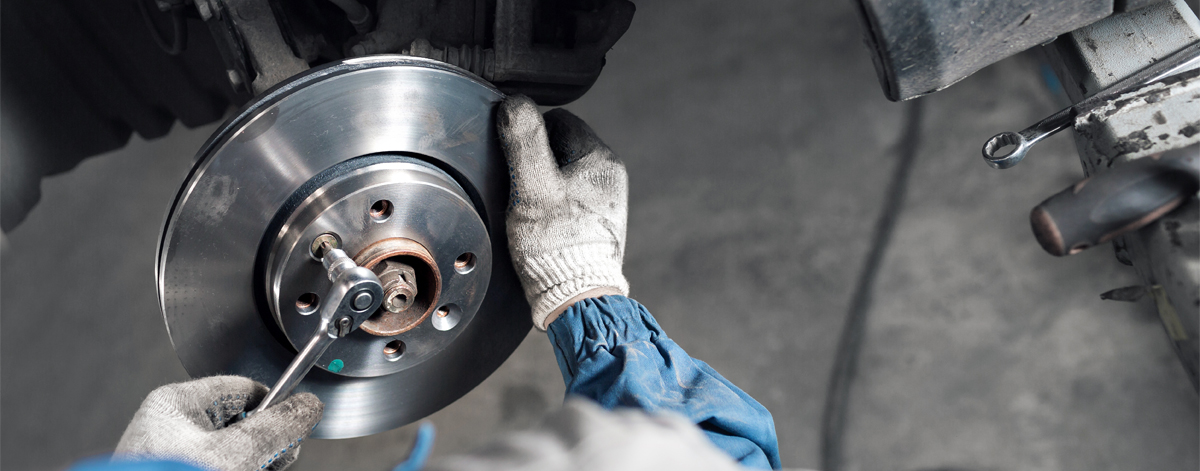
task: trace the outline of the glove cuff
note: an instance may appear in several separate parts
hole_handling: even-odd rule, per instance
[[[549,314],[568,300],[587,291],[598,288],[612,288],[627,296],[629,292],[629,285],[622,272],[620,256],[612,253],[612,246],[607,244],[590,246],[572,246],[553,253],[534,258],[525,264],[527,279],[534,282],[527,287],[526,296],[529,302],[534,326],[540,330],[544,330],[543,323]]]

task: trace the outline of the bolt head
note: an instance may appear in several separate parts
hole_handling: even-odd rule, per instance
[[[414,304],[415,298],[415,294],[405,286],[399,286],[388,291],[385,297],[384,308],[390,312],[397,313],[408,309]]]
[[[310,246],[310,252],[313,257],[319,261],[324,257],[326,250],[326,246],[336,249],[340,249],[340,242],[336,235],[329,233],[324,233],[314,238]]]
[[[352,306],[355,310],[360,311],[364,310],[370,307],[373,301],[373,297],[370,293],[366,292],[361,292],[354,297]]]

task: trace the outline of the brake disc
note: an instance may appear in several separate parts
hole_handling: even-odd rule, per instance
[[[434,61],[402,56],[377,56],[331,64],[296,77],[259,97],[226,123],[206,142],[169,212],[160,241],[156,270],[159,301],[174,348],[191,377],[236,373],[272,385],[314,328],[316,306],[329,283],[312,250],[327,240],[379,275],[388,300],[360,329],[333,344],[296,390],[315,393],[326,405],[323,419],[312,434],[318,438],[342,438],[366,435],[398,427],[428,415],[458,399],[492,373],[522,341],[530,326],[527,307],[508,257],[504,224],[510,177],[495,134],[494,108],[504,95],[484,81],[460,69]]]

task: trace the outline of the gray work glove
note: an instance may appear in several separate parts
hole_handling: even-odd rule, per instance
[[[623,164],[583,121],[565,110],[557,109],[547,112],[544,121],[533,101],[517,94],[507,98],[498,109],[498,130],[512,176],[507,231],[512,259],[532,311],[533,324],[544,331],[547,316],[561,312],[565,304],[586,293],[598,291],[627,296],[629,287],[621,269],[625,245],[628,190],[627,176]]]
[[[172,459],[211,469],[226,471],[249,470],[282,470],[297,458],[301,441],[308,436],[322,416],[323,404],[311,393],[295,394],[281,403],[238,420],[247,407],[257,405],[269,389],[251,379],[235,376],[216,376],[158,387],[148,395],[121,438],[113,457],[114,461],[148,459]]]

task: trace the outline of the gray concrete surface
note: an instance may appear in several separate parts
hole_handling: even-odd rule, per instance
[[[786,467],[818,467],[821,410],[834,349],[898,153],[907,105],[888,103],[879,89],[850,2],[642,2],[630,31],[609,55],[607,68],[590,94],[568,107],[588,121],[628,163],[632,189],[626,270],[636,298],[648,306],[675,340],[763,402],[774,414]],[[1200,468],[1197,400],[1148,304],[1101,303],[1097,294],[1135,281],[1104,247],[1062,260],[1041,253],[1027,228],[1027,209],[1082,175],[1069,138],[1060,136],[1041,144],[1028,161],[1005,173],[989,169],[977,158],[979,145],[994,132],[1034,122],[1057,107],[1029,59],[1005,61],[925,101],[917,157],[908,196],[878,275],[859,375],[852,392],[846,448],[849,469],[1094,470],[1192,470]],[[111,450],[143,396],[157,385],[186,379],[167,338],[155,302],[152,268],[158,225],[210,126],[131,145],[42,182],[43,201],[9,237],[0,272],[0,467],[13,470],[60,469],[77,459]],[[534,331],[504,366],[472,393],[428,419],[438,426],[437,455],[464,450],[501,431],[529,425],[562,401],[563,385],[545,336]],[[387,469],[406,455],[414,433],[412,426],[360,439],[307,442],[295,469]]]

